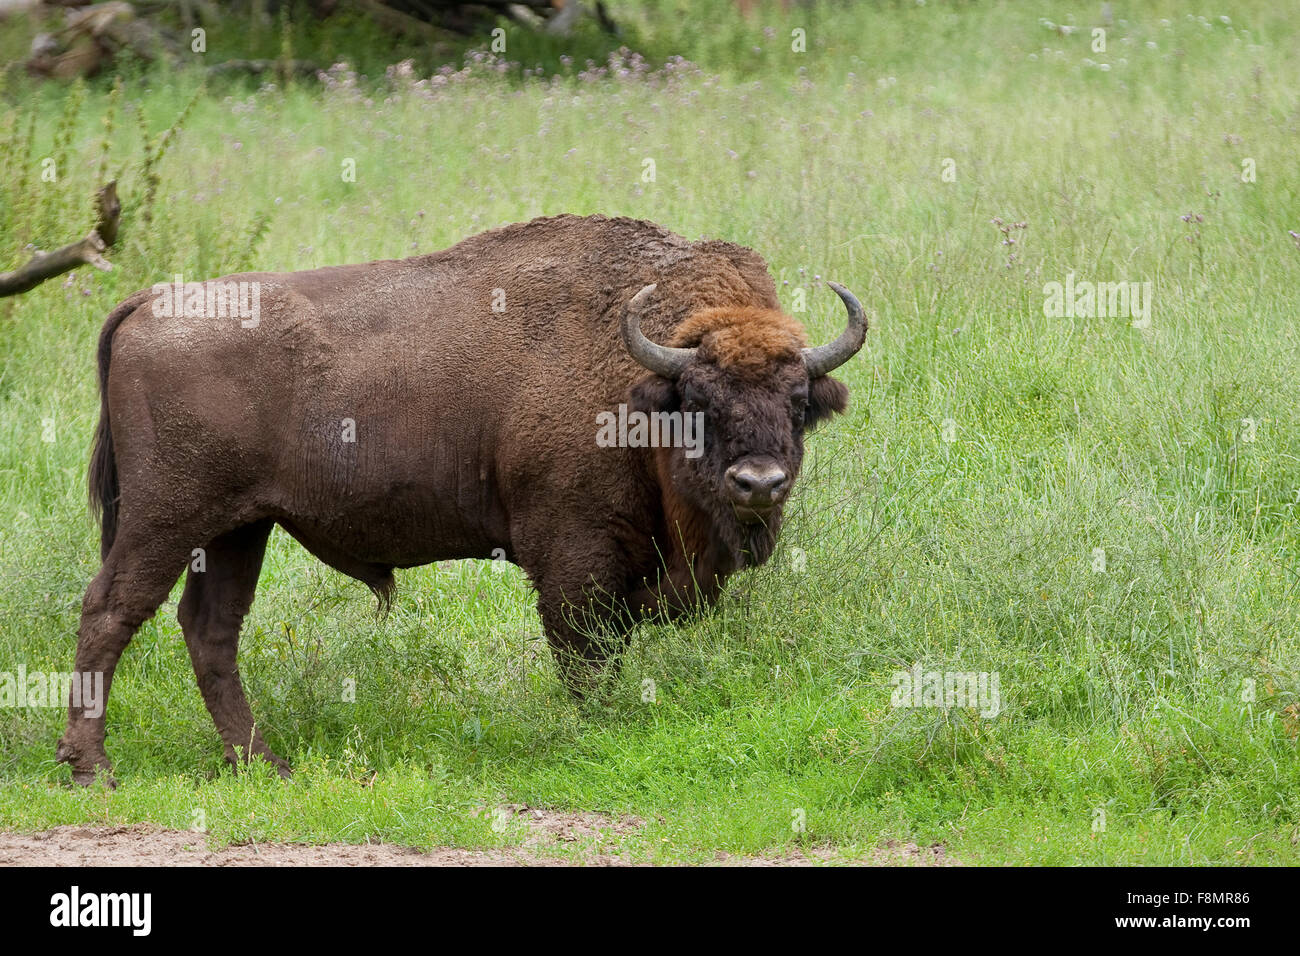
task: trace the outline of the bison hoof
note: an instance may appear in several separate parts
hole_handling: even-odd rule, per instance
[[[73,746],[60,739],[55,756],[56,763],[67,763],[71,765],[73,783],[78,786],[85,787],[93,786],[97,781],[102,781],[105,787],[115,790],[117,783],[111,772],[111,764],[106,755],[102,753],[90,758],[80,755]]]
[[[274,766],[281,778],[287,780],[292,778],[292,769],[288,762],[269,751],[261,752],[256,752],[250,757],[244,758],[242,748],[227,748],[226,752],[226,760],[236,772],[256,760],[262,760]]]
[[[110,774],[107,767],[102,767],[96,770],[73,770],[72,779],[74,784],[81,787],[91,787],[98,781],[102,781],[106,789],[117,789],[116,779]]]

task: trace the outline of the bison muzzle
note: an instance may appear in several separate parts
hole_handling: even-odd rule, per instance
[[[503,555],[523,569],[536,589],[541,620],[566,685],[580,696],[642,618],[671,618],[713,605],[729,575],[770,557],[803,455],[804,432],[846,407],[847,388],[827,375],[865,342],[866,316],[852,293],[831,284],[848,310],[847,327],[835,342],[808,349],[800,324],[782,312],[766,263],[752,250],[722,241],[689,241],[653,224],[624,218],[557,216],[495,229],[428,256],[283,274],[249,273],[217,281],[255,293],[257,321],[210,314],[213,294],[193,296],[198,308],[159,308],[159,288],[134,293],[107,316],[98,347],[101,412],[90,468],[92,506],[101,514],[103,564],[84,596],[75,668],[103,675],[106,700],[117,662],[138,627],[155,612],[183,571],[188,575],[177,613],[203,698],[233,763],[259,756],[288,771],[261,738],[236,667],[239,630],[253,600],[269,532],[277,523],[319,559],[390,599],[394,570],[442,560]],[[691,416],[704,427],[701,444],[595,441],[598,416],[620,408],[647,416]],[[109,771],[102,715],[72,704],[57,754],[81,784]]]

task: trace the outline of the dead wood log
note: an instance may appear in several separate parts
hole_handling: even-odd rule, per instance
[[[86,237],[50,252],[37,252],[26,264],[15,270],[0,274],[0,298],[24,293],[49,279],[87,264],[103,271],[111,271],[112,267],[103,254],[117,239],[121,213],[121,206],[113,180],[97,192],[98,224]]]

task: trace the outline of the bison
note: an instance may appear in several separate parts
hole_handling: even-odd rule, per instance
[[[135,293],[108,314],[96,355],[102,407],[89,471],[92,505],[102,524],[102,566],[83,597],[75,669],[104,675],[105,700],[120,657],[138,627],[156,611],[183,570],[188,574],[177,612],[199,687],[232,764],[259,755],[289,773],[258,731],[236,667],[239,630],[252,602],[269,534],[277,523],[320,560],[369,586],[385,604],[394,585],[393,570],[449,559],[503,557],[524,569],[537,593],[541,621],[566,685],[580,697],[638,619],[669,618],[713,605],[729,575],[770,557],[803,455],[804,432],[847,407],[847,388],[827,374],[860,350],[867,330],[863,308],[849,291],[831,283],[849,313],[845,331],[831,343],[808,349],[801,326],[783,312],[763,258],[725,240],[690,241],[644,220],[560,215],[494,229],[427,256],[286,273],[246,273],[174,290],[165,284]],[[104,747],[105,720],[72,703],[56,755],[82,784],[111,769]],[[598,422],[614,414],[702,422],[704,442],[597,442]],[[248,319],[232,305],[252,301],[258,314]]]

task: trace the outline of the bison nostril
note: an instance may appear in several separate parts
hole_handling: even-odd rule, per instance
[[[788,490],[790,483],[789,475],[781,468],[774,466],[733,465],[726,473],[727,482],[732,494],[746,504],[768,504],[780,501]]]
[[[784,471],[777,470],[764,476],[758,484],[758,488],[771,500],[778,500],[783,496],[789,485],[788,477]]]

